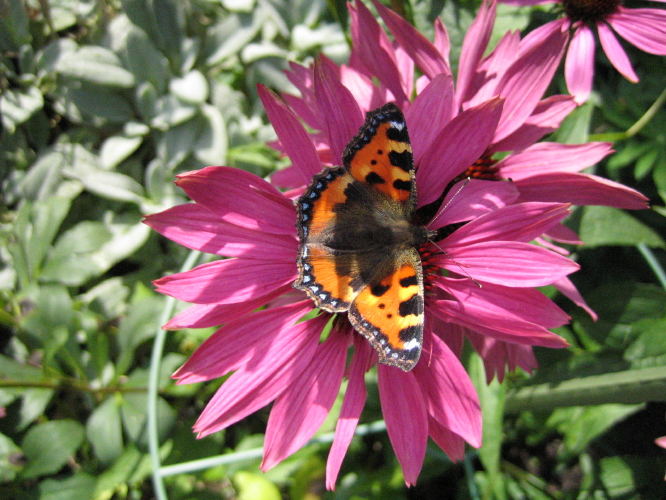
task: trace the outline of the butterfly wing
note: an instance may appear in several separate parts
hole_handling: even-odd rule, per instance
[[[366,120],[359,133],[348,145],[343,156],[344,164],[354,179],[368,184],[391,199],[402,204],[404,213],[411,215],[416,203],[415,175],[411,147],[403,114],[394,104],[390,103],[367,114]]]
[[[382,278],[365,287],[357,294],[350,307],[348,316],[355,329],[368,339],[378,354],[381,363],[398,367],[406,371],[411,370],[419,359],[422,347],[424,315],[424,295],[423,278],[420,257],[416,249],[410,248],[391,258],[394,262],[394,269]]]

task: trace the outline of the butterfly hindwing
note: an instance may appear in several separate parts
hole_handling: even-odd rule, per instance
[[[355,329],[367,338],[378,353],[380,362],[401,368],[406,371],[411,370],[418,360],[421,352],[423,335],[424,309],[424,294],[422,270],[419,254],[415,248],[409,248],[392,258],[397,263],[393,271],[379,280],[374,281],[360,291],[352,303],[349,312],[349,318]]]
[[[413,209],[416,200],[415,185],[415,178],[411,146],[403,113],[393,104],[388,104],[368,114],[365,123],[346,149],[343,156],[344,165],[356,180],[370,184],[375,189],[385,194],[395,201],[407,203],[410,210]]]

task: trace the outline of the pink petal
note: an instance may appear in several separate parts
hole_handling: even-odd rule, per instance
[[[617,12],[607,17],[606,20],[619,35],[632,44],[644,51],[652,54],[661,55],[666,55],[666,31],[663,26],[666,21],[666,11],[657,9],[646,8],[640,9],[627,9],[620,6]]]
[[[474,219],[486,213],[491,212],[512,203],[518,198],[519,194],[513,183],[507,182],[490,181],[475,179],[459,181],[451,188],[443,201],[439,211],[428,225],[429,229],[436,229],[451,224]]]
[[[188,196],[216,214],[225,221],[249,229],[255,229],[269,233],[295,235],[294,223],[296,215],[293,203],[269,183],[253,174],[237,168],[227,167],[207,167],[202,169],[177,175],[176,184],[186,192]]]
[[[270,179],[271,183],[281,188],[293,188],[304,185],[303,176],[301,171],[293,166],[291,166],[275,171],[271,174]]]
[[[397,14],[384,6],[376,0],[372,0],[378,12],[397,41],[405,50],[415,62],[425,75],[432,79],[441,74],[451,75],[451,71],[435,46],[410,24]]]
[[[663,448],[666,448],[666,436],[664,436],[655,439],[655,444]],[[662,0],[658,0],[660,1]]]
[[[593,321],[596,321],[598,317],[594,310],[588,305],[572,281],[568,278],[562,278],[553,284],[559,291],[577,305],[586,311]]]
[[[568,95],[555,95],[542,100],[538,103],[533,112],[527,119],[523,125],[507,137],[496,143],[490,148],[490,152],[507,151],[515,151],[524,149],[537,141],[547,134],[557,130],[565,117],[576,108],[576,104],[573,98]]]
[[[450,42],[448,33],[445,26],[439,17],[435,19],[434,26],[434,30],[435,32],[433,45],[435,46],[447,67],[450,67],[449,60],[450,46]]]
[[[378,365],[378,383],[381,406],[387,428],[388,436],[403,471],[405,482],[408,486],[415,484],[422,466],[425,455],[428,433],[428,418],[424,396],[413,372],[403,372],[398,369],[384,365]]]
[[[390,41],[366,6],[361,1],[347,4],[351,19],[350,31],[351,29],[353,51],[350,60],[352,66],[360,65],[369,75],[378,78],[381,83],[393,93],[397,105],[402,108],[409,102],[402,86],[401,76],[397,66],[394,50]]]
[[[264,456],[260,467],[263,472],[268,470],[299,449],[308,441],[321,425],[329,412],[337,396],[344,372],[347,349],[352,336],[334,328],[326,341],[318,345],[310,364],[277,399],[272,408],[267,425],[264,446]]]
[[[294,261],[266,261],[236,258],[231,258],[202,264],[189,271],[174,274],[155,280],[154,284],[157,292],[172,296],[183,301],[203,304],[218,303],[237,303],[249,300],[258,299],[272,293],[276,289],[290,283],[296,279],[297,269]]]
[[[293,259],[297,250],[298,243],[294,236],[281,235],[262,232],[234,225],[224,221],[220,217],[199,204],[185,204],[173,207],[160,213],[147,216],[144,220],[146,224],[164,236],[186,247],[204,252],[231,257],[243,256],[252,259],[282,259],[286,260]]]
[[[332,154],[336,161],[341,163],[344,150],[346,146],[357,133],[363,122],[363,115],[358,105],[349,90],[340,83],[327,64],[323,64],[320,58],[315,64],[315,94],[318,102],[320,114],[326,117],[325,124],[325,131],[328,135]]]
[[[565,77],[569,91],[575,98],[577,103],[582,104],[588,99],[592,86],[592,80],[594,72],[594,55],[595,43],[592,31],[585,25],[580,25],[576,30],[573,37],[570,42],[565,63]]]
[[[516,60],[506,71],[497,86],[497,90],[500,96],[506,99],[494,141],[498,141],[508,136],[522,126],[533,112],[548,87],[559,64],[567,39],[567,35],[559,30],[555,30],[539,44],[521,44],[520,56]]]
[[[445,125],[451,120],[453,113],[453,84],[451,75],[439,75],[432,80],[415,99],[405,113],[405,118],[407,123],[414,155],[414,161],[416,165],[420,164],[424,154],[432,147],[434,141]]]
[[[484,283],[481,289],[469,279],[440,278],[436,284],[444,289],[455,299],[464,305],[469,300],[483,300],[488,314],[510,318],[526,322],[537,324],[546,328],[555,328],[570,322],[570,317],[551,300],[538,290],[530,288],[514,288],[488,283]]]
[[[577,172],[595,164],[614,151],[611,143],[596,142],[581,144],[564,144],[548,142],[542,142],[533,145],[522,151],[508,156],[495,165],[500,169],[502,177],[516,181],[537,174],[552,172]]]
[[[578,205],[600,205],[631,209],[643,209],[648,208],[648,199],[637,191],[618,183],[594,175],[562,172],[535,175],[516,182],[520,192],[519,201],[539,200],[543,201],[566,202]]]
[[[524,203],[507,206],[481,216],[468,223],[442,241],[447,249],[462,247],[486,241],[518,241],[525,242],[530,241],[539,236],[556,224],[569,214],[568,205],[563,204],[535,203]]]
[[[229,322],[210,336],[195,352],[171,377],[177,379],[179,384],[189,384],[213,379],[240,368],[249,362],[255,362],[265,356],[265,352],[273,346],[272,342],[280,332],[292,328],[297,321],[312,309],[312,304],[309,300],[275,308],[262,310]]]
[[[317,348],[320,333],[328,319],[328,316],[321,316],[274,332],[270,332],[267,345],[257,358],[248,362],[226,380],[206,406],[194,426],[194,431],[201,437],[220,430],[244,418],[248,415],[267,405],[298,380],[301,374],[310,363]]]
[[[440,132],[417,166],[416,177],[419,207],[437,199],[449,182],[480,158],[490,143],[502,111],[502,99],[493,99],[480,105],[465,110],[448,123]]]
[[[547,237],[554,240],[558,242],[576,245],[584,244],[583,243],[577,233],[563,224],[557,224],[548,229],[545,233]]]
[[[441,266],[455,273],[463,273],[475,280],[512,287],[524,287],[545,286],[551,284],[561,278],[578,270],[580,266],[568,259],[552,252],[528,243],[518,242],[502,242],[489,241],[452,249],[446,248],[448,253],[433,260]]]
[[[427,398],[428,414],[435,420],[443,426],[468,441],[472,446],[480,447],[482,437],[482,420],[478,397],[475,389],[465,369],[457,357],[439,337],[429,332],[428,337],[432,354],[428,364],[424,363],[418,363],[413,372],[419,385],[422,389]]]
[[[463,304],[455,300],[433,300],[427,310],[444,321],[456,323],[471,330],[508,342],[556,348],[563,348],[569,345],[565,340],[539,325],[496,314],[489,313],[486,307],[488,303],[481,297],[468,296],[469,303]]]
[[[602,48],[613,66],[626,78],[633,83],[637,83],[639,79],[636,74],[626,53],[616,38],[612,31],[603,21],[597,24],[597,30]]]
[[[373,84],[371,78],[353,68],[343,64],[340,68],[340,78],[343,85],[350,91],[363,113],[377,108],[384,104],[389,100],[386,91],[382,92],[381,89]]]
[[[267,295],[240,303],[224,304],[193,304],[169,320],[162,328],[168,330],[174,330],[186,328],[207,328],[221,325],[240,317],[266,304],[275,298],[290,292],[294,289],[288,284],[275,290]]]
[[[459,461],[464,458],[465,442],[461,437],[450,431],[440,424],[434,419],[431,416],[428,421],[429,434],[433,440],[447,455],[452,461]]]
[[[368,343],[365,339],[361,339],[359,335],[354,335],[355,351],[352,360],[348,384],[336,426],[334,439],[330,449],[326,466],[326,489],[331,490],[335,489],[335,485],[343,459],[351,442],[367,397],[364,376],[371,365],[373,358],[373,352]]]
[[[313,176],[320,171],[322,167],[313,144],[303,126],[290,108],[274,93],[262,85],[257,85],[258,94],[263,104],[269,119],[280,141],[282,147],[291,160],[293,165],[299,172],[302,179],[301,184],[308,184]]]
[[[513,371],[519,366],[529,373],[538,367],[538,365],[531,346],[504,342],[493,338],[468,331],[468,336],[475,349],[483,359],[486,375],[486,382],[489,384],[496,375],[498,381],[502,382],[504,378],[505,370],[508,366],[509,371]]]
[[[496,5],[494,0],[484,0],[479,8],[475,19],[467,31],[463,43],[460,55],[458,70],[458,76],[456,86],[456,91],[459,105],[465,102],[472,94],[471,83],[473,80],[479,63],[486,49],[493,29],[496,13]]]

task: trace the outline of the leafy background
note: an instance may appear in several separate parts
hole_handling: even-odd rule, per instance
[[[348,53],[346,10],[342,1],[232,0],[7,0],[0,2],[0,108],[2,115],[0,158],[3,203],[0,216],[0,498],[54,499],[153,499],[146,427],[147,391],[151,346],[165,308],[165,299],[151,291],[150,280],[179,270],[188,252],[150,232],[140,217],[186,201],[171,183],[176,173],[211,164],[233,165],[265,176],[285,162],[264,144],[274,136],[257,99],[255,85],[260,82],[281,91],[292,89],[282,73],[289,59],[307,64],[318,51],[342,63]],[[266,409],[217,435],[196,441],[189,429],[217,383],[175,387],[168,376],[211,331],[168,332],[161,360],[157,403],[159,456],[165,465],[230,453],[229,464],[164,477],[168,498],[501,498],[663,498],[665,458],[653,439],[666,433],[666,283],[657,276],[665,264],[666,118],[660,108],[664,98],[665,60],[627,47],[642,80],[637,86],[626,82],[597,54],[597,93],[554,134],[558,141],[615,140],[617,153],[596,167],[596,172],[640,189],[652,200],[653,209],[629,213],[598,207],[577,210],[569,221],[587,243],[572,253],[584,268],[574,279],[600,317],[596,323],[565,300],[560,303],[574,318],[561,332],[573,346],[563,351],[538,350],[541,367],[533,377],[514,372],[504,384],[486,384],[480,361],[468,352],[465,360],[479,388],[484,411],[485,447],[469,451],[463,463],[453,465],[437,447],[430,447],[418,486],[408,490],[384,432],[369,432],[354,439],[335,493],[324,492],[323,481],[327,443],[313,443],[265,475],[258,472],[259,459],[239,460],[237,453],[261,447],[267,415]],[[412,1],[391,3],[430,37],[433,18],[441,16],[450,32],[456,61],[460,44],[479,2]],[[548,9],[501,6],[494,39],[507,29],[533,28],[549,16]],[[381,419],[373,378],[368,379],[370,395],[363,422]],[[328,419],[321,432],[333,430],[335,419]],[[553,91],[564,91],[561,78],[553,84]]]

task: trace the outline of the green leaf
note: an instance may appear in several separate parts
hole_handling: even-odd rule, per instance
[[[197,70],[193,70],[181,78],[173,78],[169,84],[169,88],[170,92],[184,102],[192,104],[201,104],[205,102],[208,97],[209,90],[207,81],[203,74]]]
[[[171,77],[168,60],[156,47],[144,31],[132,26],[126,36],[124,47],[124,57],[127,62],[127,66],[134,75],[137,81],[142,82],[150,82],[157,91],[161,94],[166,90],[167,83]]]
[[[0,354],[0,378],[4,379],[21,380],[27,382],[33,382],[40,381],[44,379],[43,373],[41,369],[31,365],[20,363],[17,361],[4,355]]]
[[[576,144],[583,143],[588,141],[590,125],[593,111],[595,106],[591,102],[587,102],[570,113],[562,123],[560,127],[553,135],[553,141],[569,144]]]
[[[564,444],[569,455],[577,455],[583,452],[592,441],[603,434],[616,424],[631,415],[644,408],[644,404],[632,405],[610,404],[587,407],[559,408],[554,411],[547,421],[548,427],[556,427],[564,436]]]
[[[25,479],[32,478],[57,472],[77,450],[84,440],[84,430],[82,425],[75,421],[63,419],[51,421],[32,427],[25,436],[21,446],[27,459],[27,464],[20,475]]]
[[[30,32],[28,15],[25,4],[20,0],[10,0],[2,3],[2,16],[0,16],[0,48],[4,51],[16,51],[22,46],[30,43],[32,38]]]
[[[80,472],[69,478],[61,480],[49,479],[42,481],[39,485],[40,496],[38,500],[90,500],[90,492],[94,490],[96,485],[97,480],[92,476],[83,472]]]
[[[123,404],[121,408],[123,424],[128,435],[133,441],[147,447],[146,420],[147,395],[138,393],[125,393]],[[167,437],[176,420],[177,413],[164,398],[158,397],[157,402],[158,426],[158,439],[161,441]]]
[[[91,167],[87,165],[80,164],[74,166],[70,169],[66,169],[65,174],[72,178],[79,180],[87,190],[102,197],[116,201],[139,203],[143,200],[143,189],[141,185],[129,176],[119,173]]]
[[[143,137],[139,136],[133,136],[117,135],[112,136],[105,140],[100,149],[100,160],[101,166],[105,169],[110,170],[114,168],[136,151],[143,141]]]
[[[158,297],[152,297],[133,302],[128,315],[122,319],[117,332],[117,338],[120,350],[120,357],[117,363],[117,369],[119,373],[125,373],[129,368],[133,359],[134,350],[142,343],[154,336],[156,331],[160,326],[159,321],[160,313],[164,306],[163,298]]]
[[[223,21],[209,29],[204,50],[206,58],[206,63],[211,66],[215,66],[219,64],[229,57],[236,56],[242,49],[246,45],[257,35],[261,26],[261,20],[259,15],[242,15],[234,14],[225,17]]]
[[[6,89],[0,97],[0,104],[2,123],[9,133],[14,133],[17,127],[27,121],[34,113],[42,108],[44,103],[42,94],[37,87],[30,87],[25,91],[21,91],[10,89]]]
[[[142,453],[133,445],[129,444],[123,451],[122,455],[114,462],[112,466],[104,471],[98,478],[92,497],[96,500],[107,500],[111,498],[118,487],[129,482],[132,475],[139,465],[143,457]]]
[[[33,310],[22,320],[22,327],[46,343],[57,327],[62,327],[66,330],[72,328],[74,316],[72,300],[66,288],[62,286],[54,285],[46,285],[39,288],[32,300]]]
[[[79,88],[67,87],[62,95],[61,100],[57,101],[58,109],[76,123],[85,123],[89,120],[93,120],[96,125],[102,125],[107,122],[118,123],[124,123],[134,118],[133,110],[125,98],[115,92],[83,86]]]
[[[88,419],[86,426],[86,431],[88,440],[92,445],[96,456],[104,463],[108,463],[116,459],[122,454],[123,448],[123,440],[120,411],[119,406],[119,397],[112,395],[94,410]]]
[[[237,500],[252,500],[261,498],[263,500],[279,500],[281,496],[279,489],[262,475],[250,472],[240,471],[235,474],[232,479],[238,492]]]
[[[56,71],[66,77],[77,80],[81,80],[103,86],[125,88],[132,88],[135,83],[134,75],[123,67],[119,59],[112,51],[100,46],[85,46],[80,48],[74,53],[65,54],[57,60]]]
[[[642,242],[648,246],[664,248],[665,243],[662,237],[648,226],[621,210],[610,207],[598,206],[583,207],[583,213],[580,224],[579,233],[587,248],[608,245],[635,245]]]
[[[228,144],[228,140],[224,120],[221,113],[216,107],[209,105],[202,106],[202,113],[205,125],[194,146],[194,151],[195,155],[202,163],[216,165],[225,164]]]
[[[55,392],[53,389],[43,388],[31,388],[22,390],[22,399],[17,428],[20,430],[24,429],[38,418],[43,415]]]
[[[9,482],[13,480],[19,472],[21,468],[21,462],[20,458],[22,457],[21,449],[8,437],[0,433],[0,482]]]
[[[159,98],[155,101],[153,113],[151,113],[153,117],[150,123],[154,127],[160,130],[166,130],[174,126],[182,124],[192,118],[197,113],[197,107],[184,103],[178,99],[173,95],[170,94]]]

